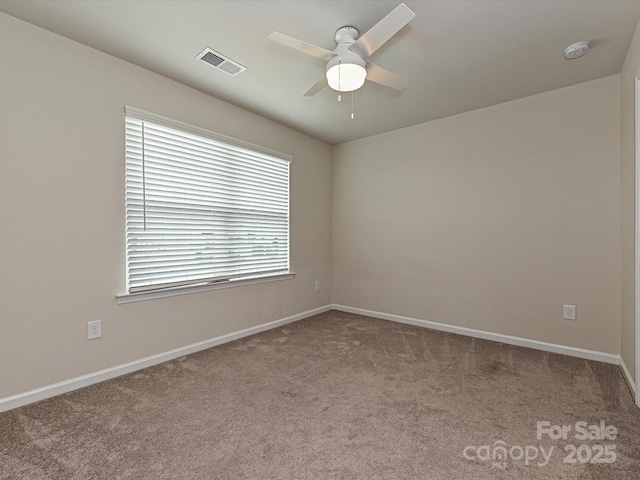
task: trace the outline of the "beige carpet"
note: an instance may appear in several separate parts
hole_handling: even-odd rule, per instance
[[[640,479],[640,414],[616,366],[418,328],[339,312],[327,313],[0,415],[0,479],[327,479]],[[547,432],[536,438],[538,421],[552,434],[567,430],[566,438],[551,438]],[[592,435],[609,434],[609,438],[579,439],[583,425]]]

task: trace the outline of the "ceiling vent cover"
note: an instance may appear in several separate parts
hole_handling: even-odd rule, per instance
[[[209,48],[206,48],[195,57],[202,62],[207,64],[231,76],[235,76],[246,70],[246,68],[240,64]]]

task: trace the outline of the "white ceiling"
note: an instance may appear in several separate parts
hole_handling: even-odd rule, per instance
[[[20,1],[5,0],[0,3],[1,11],[158,73],[327,142],[335,144],[619,73],[640,17],[640,1],[511,1],[404,1],[417,16],[369,60],[406,78],[406,88],[400,92],[369,82],[353,95],[355,118],[351,119],[351,94],[343,94],[343,103],[337,103],[337,94],[327,88],[312,98],[302,96],[324,73],[324,62],[268,40],[267,35],[274,30],[333,51],[335,30],[349,24],[364,33],[400,3],[396,1],[331,1],[319,0],[277,1],[115,1]],[[248,67],[245,72],[233,78],[194,59],[207,46]],[[586,56],[573,60],[563,59],[564,47],[581,40],[590,40],[592,49]]]

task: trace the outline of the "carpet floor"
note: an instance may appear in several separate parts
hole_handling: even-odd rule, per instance
[[[301,479],[451,479],[640,479],[640,414],[616,366],[334,311],[329,312],[37,403],[0,414],[0,479],[77,480],[109,479]]]

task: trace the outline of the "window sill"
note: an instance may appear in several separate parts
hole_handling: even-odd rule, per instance
[[[297,273],[291,272],[289,273],[235,280],[224,281],[226,282],[201,284],[169,288],[152,291],[129,294],[130,293],[120,294],[116,295],[117,304],[124,304],[143,301],[182,295],[192,294],[215,290],[269,282],[293,279]]]

